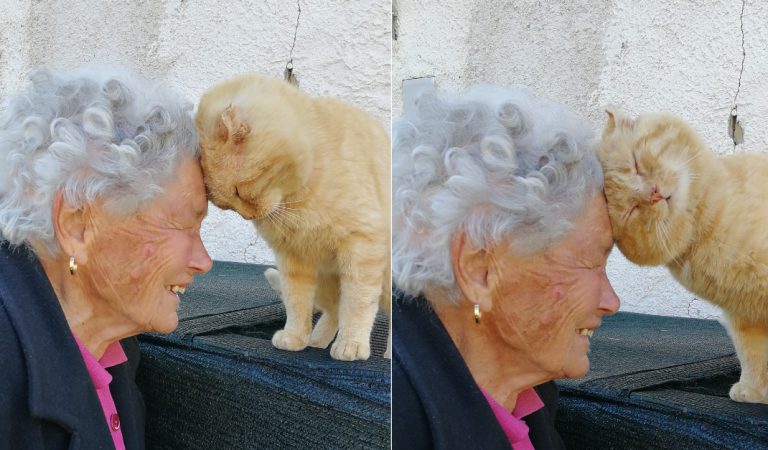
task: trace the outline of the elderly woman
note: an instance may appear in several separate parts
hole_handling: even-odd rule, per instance
[[[526,91],[479,87],[458,98],[427,92],[393,127],[393,277],[402,294],[396,301],[394,315],[393,404],[393,448],[561,449],[564,445],[553,427],[558,394],[552,379],[583,376],[588,370],[589,339],[605,315],[614,313],[620,304],[604,273],[606,261],[613,242],[602,187],[602,173],[592,150],[591,128],[559,105],[530,96]]]
[[[4,365],[0,379],[0,448],[49,449],[144,449],[144,405],[134,381],[139,351],[134,335],[145,331],[169,332],[177,328],[179,297],[194,276],[208,271],[212,264],[198,234],[207,206],[190,104],[164,86],[123,73],[92,68],[71,73],[38,70],[31,75],[29,86],[7,101],[0,124],[0,353]]]

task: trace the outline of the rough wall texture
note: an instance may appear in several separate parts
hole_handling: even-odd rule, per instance
[[[441,0],[395,0],[395,28],[397,39],[393,46],[393,113],[396,118],[401,108],[401,81],[407,79],[433,75],[437,87],[458,92],[474,83],[483,82],[505,85],[528,85],[534,92],[565,103],[591,121],[598,136],[604,122],[603,105],[618,105],[630,113],[665,110],[678,114],[691,123],[713,150],[719,153],[768,150],[768,43],[768,5],[758,1],[692,0],[665,1],[591,0],[540,2],[531,0],[503,1]],[[721,311],[679,287],[664,268],[640,268],[628,262],[616,249],[609,260],[608,273],[622,301],[624,310],[704,318],[720,317]],[[728,118],[734,106],[744,131],[744,143],[736,147],[728,134]]]
[[[71,68],[85,62],[102,62],[127,66],[149,77],[166,79],[194,101],[213,84],[239,73],[255,71],[281,77],[292,46],[298,11],[297,1],[261,0],[214,1],[210,0],[141,0],[126,2],[104,2],[96,0],[0,0],[0,101],[23,84],[29,71],[41,65],[56,68]],[[294,70],[302,89],[312,95],[327,95],[344,99],[372,114],[387,128],[390,122],[391,38],[390,0],[347,1],[343,0],[313,1],[300,0],[301,11],[293,56]],[[211,205],[209,215],[203,225],[203,238],[213,258],[222,260],[273,263],[274,256],[249,223],[234,213],[221,211]]]

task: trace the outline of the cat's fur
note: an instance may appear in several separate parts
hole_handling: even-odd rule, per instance
[[[742,369],[740,380],[730,389],[730,397],[735,401],[768,403],[768,232],[768,204],[765,199],[768,188],[768,154],[739,153],[720,157],[709,150],[690,127],[680,119],[669,114],[647,114],[633,120],[616,110],[609,109],[607,125],[597,152],[605,173],[605,190],[614,237],[619,248],[629,260],[642,265],[666,265],[677,280],[693,293],[718,305],[723,309]]]
[[[233,210],[254,223],[258,231],[274,251],[279,269],[279,288],[286,307],[287,325],[273,336],[272,342],[277,348],[295,351],[304,349],[307,345],[324,348],[338,335],[331,349],[331,357],[343,360],[368,359],[370,352],[370,334],[379,305],[391,315],[390,233],[390,142],[388,134],[371,116],[341,101],[329,98],[311,98],[285,82],[252,73],[227,81],[204,93],[196,116],[201,148],[201,161],[210,200],[219,207]],[[313,305],[324,313],[312,331]],[[391,340],[385,356],[390,357]]]

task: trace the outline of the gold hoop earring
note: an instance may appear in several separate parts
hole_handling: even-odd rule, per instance
[[[474,307],[474,317],[475,323],[480,323],[480,320],[482,315],[480,309],[479,304],[475,304]]]
[[[69,265],[69,270],[71,275],[75,275],[77,271],[78,267],[75,261],[75,260],[74,256],[70,256]]]

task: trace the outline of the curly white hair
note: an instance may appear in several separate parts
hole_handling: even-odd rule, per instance
[[[602,171],[593,151],[595,143],[591,127],[560,104],[533,96],[524,88],[506,89],[491,86],[476,86],[460,97],[429,90],[420,96],[415,106],[393,124],[393,227],[392,254],[394,283],[408,295],[417,295],[428,287],[445,289],[453,302],[459,298],[450,261],[450,242],[453,235],[463,227],[472,243],[488,249],[508,239],[518,252],[534,253],[545,250],[572,228],[574,220],[581,214],[591,195],[602,189],[603,179]]]
[[[45,69],[37,69],[29,77],[30,82],[21,92],[7,99],[0,122],[0,241],[53,255],[59,252],[51,219],[52,201],[60,190],[68,202],[80,207],[99,198],[111,212],[127,215],[137,211],[163,192],[182,160],[198,156],[197,136],[191,114],[193,106],[164,84],[144,80],[124,70],[92,66],[69,72],[56,72]]]

